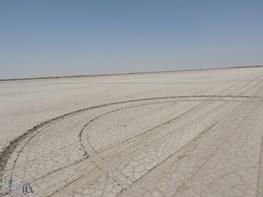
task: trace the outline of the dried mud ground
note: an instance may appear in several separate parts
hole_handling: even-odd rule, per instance
[[[0,196],[23,196],[22,192],[14,191],[14,186],[28,182],[34,192],[25,195],[39,197],[65,197],[69,196],[80,197],[119,196],[144,197],[256,197],[263,196],[263,144],[262,140],[263,128],[263,68],[257,68],[206,70],[107,76],[7,81],[0,81],[0,179],[9,181],[9,193],[0,192]]]

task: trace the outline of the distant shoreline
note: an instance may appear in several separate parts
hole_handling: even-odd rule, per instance
[[[14,78],[4,79],[0,79],[0,83],[2,81],[10,81],[25,80],[29,80],[48,79],[52,79],[69,78],[88,77],[110,76],[127,75],[146,74],[163,73],[176,72],[195,71],[214,70],[230,69],[245,68],[258,68],[263,67],[263,65],[252,65],[250,66],[234,66],[230,67],[214,68],[209,68],[191,69],[185,69],[179,70],[181,69],[175,70],[166,70],[154,71],[136,72],[118,73],[100,74],[92,74],[74,75],[56,76],[38,77]]]

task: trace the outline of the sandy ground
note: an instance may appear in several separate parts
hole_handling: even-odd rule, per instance
[[[218,196],[222,197],[253,196],[263,196],[263,147],[262,143],[263,121],[263,68],[208,70],[126,75],[30,80],[8,81],[0,81],[0,157],[0,178],[9,183],[1,189],[0,196],[24,196],[23,192],[30,196],[62,196],[120,196],[205,197]]]

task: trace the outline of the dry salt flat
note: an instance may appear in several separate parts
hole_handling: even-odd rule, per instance
[[[9,182],[7,189],[0,192],[0,196],[64,197],[68,196],[81,197],[117,196],[152,197],[209,197],[213,196],[224,197],[256,197],[263,196],[263,144],[262,140],[263,128],[263,68],[237,68],[229,69],[186,71],[80,77],[0,81],[0,178]],[[24,193],[15,188],[23,183],[28,185]]]

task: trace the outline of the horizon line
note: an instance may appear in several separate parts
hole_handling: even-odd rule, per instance
[[[113,73],[95,74],[84,74],[68,75],[54,76],[36,77],[29,77],[15,78],[11,78],[1,79],[0,77],[0,82],[3,81],[8,81],[27,80],[48,79],[55,79],[68,78],[87,77],[92,77],[107,76],[126,75],[145,74],[164,73],[171,72],[175,72],[194,71],[213,70],[229,69],[246,68],[258,68],[263,67],[263,65],[245,65],[243,66],[228,66],[224,67],[206,68],[200,68],[184,69],[166,70],[152,71],[134,72],[129,72]]]

